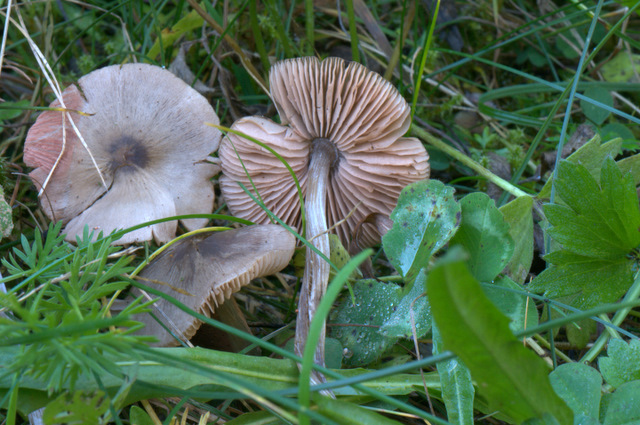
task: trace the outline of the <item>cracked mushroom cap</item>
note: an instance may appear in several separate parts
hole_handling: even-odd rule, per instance
[[[256,225],[219,232],[200,233],[177,241],[160,254],[147,265],[140,274],[138,279],[143,283],[170,295],[197,312],[210,317],[221,304],[253,279],[274,274],[287,266],[293,255],[295,247],[295,237],[282,226],[270,225]],[[153,313],[172,331],[188,340],[194,335],[202,323],[169,302],[161,298],[153,306]],[[174,338],[155,320],[148,314],[135,316],[135,320],[146,323],[142,333],[155,336],[160,340],[156,345],[166,346],[177,345],[178,341]]]
[[[272,148],[284,158],[294,171],[305,194],[312,141],[324,138],[334,144],[336,159],[330,171],[330,183],[327,195],[327,225],[331,226],[346,218],[345,222],[337,226],[336,231],[343,243],[348,243],[356,226],[372,213],[391,214],[401,190],[410,183],[428,178],[430,170],[426,151],[419,139],[402,137],[410,127],[410,107],[394,87],[380,76],[355,62],[348,63],[338,58],[328,58],[321,62],[313,56],[279,62],[271,69],[270,80],[271,96],[279,113],[283,126],[265,118],[251,117],[240,119],[233,124],[233,129],[252,137]],[[221,190],[232,214],[259,223],[268,223],[268,215],[245,194],[238,182],[252,189],[252,181],[266,206],[288,224],[300,227],[300,206],[294,181],[286,167],[269,151],[242,137],[229,133],[222,141],[219,152],[223,174],[220,180]],[[374,226],[364,224],[362,230],[363,244],[372,244],[380,240]],[[252,180],[244,172],[243,163]]]
[[[50,110],[41,114],[29,131],[25,144],[24,159],[27,166],[35,168],[29,175],[39,190],[45,185],[40,198],[43,210],[52,219],[66,223],[67,240],[75,241],[76,235],[82,235],[85,224],[92,230],[108,233],[148,221],[181,214],[210,213],[213,209],[214,191],[211,179],[218,171],[218,167],[206,160],[218,147],[222,133],[204,123],[219,123],[219,119],[208,101],[188,85],[168,71],[148,64],[125,64],[105,67],[92,72],[64,90],[62,97],[66,108],[86,112],[87,116]],[[168,241],[176,234],[176,220],[141,228],[127,234],[116,243],[123,244],[154,239],[159,243]],[[184,220],[184,225],[190,230],[203,227],[207,219]],[[72,119],[85,143],[85,147],[71,125]],[[61,107],[60,102],[54,101],[50,107]],[[59,163],[55,164],[62,151]]]

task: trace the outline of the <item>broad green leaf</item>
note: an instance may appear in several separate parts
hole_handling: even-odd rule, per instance
[[[580,350],[586,347],[587,344],[591,341],[591,337],[597,330],[596,322],[591,319],[584,319],[579,321],[567,324],[566,329],[567,338],[572,346]]]
[[[598,365],[603,376],[607,383],[613,387],[616,388],[627,382],[636,380],[640,380],[640,341],[633,339],[627,343],[621,339],[615,338],[609,341],[607,352],[607,357],[600,357],[598,361]]]
[[[610,60],[606,61],[602,67],[602,71],[603,79],[608,82],[628,82],[638,74],[635,73],[640,73],[640,55],[632,54],[626,50],[621,51]],[[635,4],[636,0],[630,0],[617,3],[627,3],[630,5]]]
[[[8,203],[6,201],[4,197],[4,191],[0,186],[0,239],[10,236],[13,229],[12,210]]]
[[[514,251],[512,256],[506,267],[505,273],[517,283],[522,284],[525,282],[530,270],[533,259],[533,250],[534,246],[533,235],[533,221],[532,214],[533,198],[526,196],[521,196],[508,203],[500,208],[505,220],[509,225],[510,229],[509,232],[514,242]]]
[[[527,303],[527,295],[523,288],[508,277],[504,276],[496,280],[494,284],[487,285],[483,285],[483,289],[485,294],[502,313],[510,319],[509,327],[514,332],[537,326],[538,322],[538,315],[535,302],[531,301]],[[515,292],[519,290],[522,294]]]
[[[335,399],[327,397],[317,397],[314,400],[319,408],[318,410],[322,415],[335,421],[338,423],[347,425],[354,424],[369,424],[392,425],[400,425],[400,422],[387,418],[372,410],[368,409],[347,401]]]
[[[148,413],[143,409],[139,407],[134,405],[135,406],[131,406],[129,415],[131,424],[140,425],[155,425],[155,422],[150,418]]]
[[[554,298],[563,297],[572,297],[571,305],[583,309],[587,309],[601,303],[614,302],[627,291],[633,281],[633,271],[634,261],[623,257],[612,260],[600,260],[589,257],[581,256],[564,251],[557,251],[544,257],[553,264],[536,277],[529,285],[530,290],[537,293],[543,293],[548,297]]]
[[[603,144],[599,135],[595,135],[593,138],[567,158],[566,161],[581,165],[587,169],[595,179],[599,181],[601,168],[604,161],[608,156],[615,157],[620,150],[623,142],[619,139],[615,139]],[[548,199],[551,191],[552,180],[550,178],[545,184],[537,197],[539,199]]]
[[[10,120],[14,119],[18,117],[24,113],[25,109],[30,107],[30,101],[25,99],[25,100],[16,101],[16,102],[9,101],[0,103],[0,125],[2,122],[2,120]]]
[[[294,361],[236,354],[198,348],[158,348],[151,351],[135,358],[129,354],[119,353],[117,359],[120,363],[121,376],[105,373],[99,376],[107,393],[112,394],[122,388],[123,383],[133,382],[131,390],[121,404],[126,405],[145,399],[183,396],[186,390],[197,392],[202,385],[212,391],[227,391],[225,385],[218,377],[217,373],[223,373],[249,385],[265,388],[274,391],[289,389],[297,384],[300,373]],[[27,413],[44,406],[60,393],[47,393],[46,383],[41,379],[24,376],[20,380],[18,407],[20,412]],[[379,378],[367,381],[366,386],[387,395],[405,395],[423,387],[423,378],[418,374],[397,374],[391,377]],[[76,388],[88,391],[98,391],[95,377],[84,374],[77,379]],[[18,347],[0,347],[0,365],[7,365],[19,352]],[[10,374],[0,375],[0,401],[12,386],[13,378]],[[340,369],[340,374],[348,378],[373,371],[363,369]],[[425,378],[428,388],[440,389],[437,375],[426,373]],[[337,396],[359,394],[351,386],[332,389]],[[195,371],[189,367],[194,365],[211,372]],[[166,360],[167,355],[175,361],[164,364],[161,360]],[[68,395],[68,384],[60,392]]]
[[[371,363],[381,356],[397,339],[384,337],[379,331],[380,327],[389,319],[400,303],[402,296],[402,288],[394,283],[385,283],[370,278],[353,283],[353,295],[356,302],[354,306],[350,294],[344,294],[331,314],[329,330],[329,335],[339,340],[346,350],[343,360],[344,364],[350,366],[361,366]]]
[[[586,117],[597,125],[599,126],[603,124],[605,120],[609,117],[610,112],[599,106],[582,99],[580,103],[582,109]],[[613,105],[613,98],[610,92],[603,87],[593,86],[584,91],[584,96],[600,103],[611,108]]]
[[[609,157],[603,164],[600,179],[600,186],[583,166],[564,161],[560,162],[558,178],[556,183],[558,195],[563,199],[567,207],[553,205],[545,206],[545,214],[553,227],[549,232],[552,237],[563,245],[564,249],[580,254],[603,258],[613,258],[627,254],[640,243],[640,210],[638,206],[638,199],[633,181],[629,175],[624,177],[613,160]]]
[[[628,382],[622,385],[612,394],[606,394],[606,403],[604,403],[603,415],[604,415],[603,425],[636,425],[640,424],[640,381],[636,381]]]
[[[265,411],[257,411],[243,414],[225,423],[227,425],[279,425],[283,423],[280,418],[276,417],[271,412]]]
[[[467,195],[460,200],[462,217],[459,228],[451,240],[450,246],[460,244],[469,255],[468,264],[469,270],[476,279],[486,282],[492,281],[505,267],[513,254],[514,244],[509,232],[509,227],[502,214],[497,208],[494,201],[483,193],[478,192]]]
[[[640,154],[637,154],[620,160],[617,163],[623,175],[630,173],[636,186],[640,185]]]
[[[330,257],[331,263],[335,265],[337,270],[341,270],[350,260],[351,258],[348,252],[344,247],[341,242],[338,236],[334,234],[329,234],[330,252]],[[351,276],[351,278],[355,279],[362,278],[362,273],[357,268]],[[336,271],[332,268],[330,271],[330,281],[336,276]],[[304,255],[304,251],[302,251]]]
[[[602,378],[596,369],[581,363],[569,363],[558,366],[549,376],[550,382],[555,391],[568,405],[576,416],[581,415],[595,419],[599,419],[599,412],[601,393]]]
[[[420,269],[427,266],[429,260],[433,254],[446,244],[455,232],[460,222],[460,206],[453,197],[454,189],[436,180],[414,182],[403,189],[399,197],[397,205],[390,217],[394,223],[392,228],[382,238],[383,247],[389,261],[405,279],[405,283],[410,285],[415,279]]]
[[[441,333],[445,349],[454,351],[470,370],[480,393],[487,399],[491,408],[501,411],[518,423],[534,418],[542,418],[545,413],[551,414],[562,425],[573,424],[573,414],[567,406],[554,392],[548,378],[548,370],[543,360],[527,349],[517,340],[509,329],[509,319],[501,313],[485,295],[476,279],[472,276],[462,260],[442,259],[430,272],[426,283],[434,319]],[[450,252],[450,257],[456,254]]]
[[[155,59],[160,52],[160,48],[166,48],[173,45],[175,41],[187,32],[200,28],[205,20],[194,10],[193,10],[182,18],[170,29],[163,29],[159,38],[155,42],[148,52],[147,56],[152,59]]]
[[[363,366],[374,361],[401,338],[412,338],[414,325],[418,338],[424,336],[431,326],[431,316],[427,298],[423,296],[425,273],[420,273],[417,282],[408,294],[403,294],[403,288],[393,283],[386,283],[370,279],[358,281],[353,286],[353,295],[356,301],[355,306],[349,293],[343,296],[331,315],[329,336],[339,340],[347,351],[342,361],[348,366]]]
[[[109,398],[105,396],[104,392],[96,390],[92,392],[82,391],[76,391],[71,394],[62,394],[47,405],[43,413],[43,422],[49,425],[64,424],[98,424],[104,422],[102,416],[109,410]]]
[[[424,284],[426,280],[426,274],[424,268],[419,274],[414,284],[409,292],[404,295],[388,319],[383,324],[380,329],[380,333],[389,338],[404,338],[408,339],[412,338],[414,328],[417,338],[424,336],[430,329],[432,320],[429,303],[427,298],[424,294]]]
[[[474,403],[474,397],[475,391],[469,369],[465,366],[459,358],[453,358],[449,360],[438,362],[436,366],[440,378],[442,397],[447,410],[447,417],[449,422],[454,425],[458,424],[462,425],[466,424],[473,425]],[[433,342],[433,356],[442,352],[442,338],[437,326],[434,323],[432,328]]]
[[[613,159],[609,158],[604,162],[600,175],[601,184],[597,183],[585,167],[565,161],[560,162],[557,184],[558,194],[567,205],[545,205],[545,214],[551,226],[547,233],[563,247],[547,255],[544,259],[553,264],[531,282],[530,289],[537,292],[543,292],[550,297],[565,296],[574,296],[573,306],[588,308],[600,303],[616,301],[632,284],[632,271],[635,261],[628,257],[640,244],[640,210],[633,180],[629,174],[623,176]]]

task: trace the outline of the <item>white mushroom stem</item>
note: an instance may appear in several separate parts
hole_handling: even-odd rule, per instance
[[[309,169],[305,202],[306,226],[306,237],[320,253],[329,258],[330,250],[328,231],[326,219],[326,202],[330,171],[337,158],[336,148],[332,142],[326,139],[319,138],[313,140],[311,158]],[[330,270],[330,264],[308,247],[306,253],[306,261],[298,309],[295,340],[295,352],[299,355],[303,354],[307,339],[310,324],[320,302],[326,291]],[[323,327],[314,356],[315,363],[324,366],[324,353],[325,331]]]

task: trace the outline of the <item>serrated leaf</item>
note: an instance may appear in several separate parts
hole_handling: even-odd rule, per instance
[[[427,298],[424,294],[424,286],[426,279],[426,274],[423,269],[419,274],[414,284],[409,292],[404,295],[388,319],[383,324],[380,329],[380,333],[389,338],[404,338],[408,339],[412,338],[414,327],[417,339],[423,336],[430,330],[432,318],[430,311],[430,306]]]
[[[536,277],[530,286],[531,290],[544,293],[548,296],[575,296],[572,304],[580,308],[588,308],[600,303],[616,301],[631,285],[634,260],[628,257],[640,244],[640,213],[636,191],[630,175],[623,176],[613,159],[609,158],[604,162],[600,175],[601,184],[597,183],[586,168],[566,161],[560,163],[557,184],[558,194],[567,205],[545,205],[545,214],[551,226],[547,233],[563,247],[549,254],[544,258],[553,265]]]
[[[382,239],[383,248],[390,262],[404,278],[406,284],[412,284],[421,268],[426,267],[431,256],[448,242],[458,227],[460,220],[460,205],[455,201],[453,189],[436,180],[414,182],[403,189],[399,197],[397,205],[390,217],[394,222],[393,226]]]
[[[637,425],[640,421],[640,381],[633,381],[624,384],[617,389],[613,394],[608,395],[605,405],[603,425]]]
[[[615,302],[626,292],[632,283],[633,277],[632,269],[634,265],[634,261],[623,257],[616,260],[598,260],[561,251],[557,251],[544,257],[553,263],[557,263],[561,265],[552,265],[546,269],[529,284],[529,290],[538,293],[544,292],[545,296],[553,298],[569,296],[573,297],[571,305],[585,310],[601,303]]]
[[[623,142],[619,139],[612,140],[601,145],[601,139],[599,135],[595,135],[593,138],[567,158],[566,160],[575,164],[580,164],[588,170],[595,179],[599,181],[600,173],[604,160],[609,156],[615,157],[620,150]],[[545,184],[538,195],[538,199],[548,199],[551,191],[552,180],[550,178]]]
[[[586,117],[597,125],[600,126],[607,119],[611,112],[600,106],[582,99],[580,105]],[[584,91],[584,96],[600,103],[605,106],[613,107],[613,98],[610,92],[602,87],[597,86],[593,86]]]
[[[610,340],[607,351],[607,357],[600,357],[598,361],[598,365],[603,376],[607,383],[613,387],[616,388],[627,382],[636,380],[640,380],[640,341],[633,339],[627,343],[620,339],[616,338]]]
[[[529,273],[533,259],[534,240],[533,239],[533,220],[532,216],[533,198],[526,196],[521,196],[508,203],[500,208],[505,220],[509,225],[510,229],[509,232],[514,242],[514,251],[512,256],[506,267],[505,271],[508,276],[516,282],[520,284],[524,283]]]
[[[333,311],[331,315],[329,330],[329,335],[339,340],[347,351],[343,359],[344,364],[350,366],[361,366],[371,363],[381,356],[385,350],[395,343],[397,339],[387,338],[380,333],[379,329],[398,307],[402,296],[402,288],[396,284],[381,282],[373,279],[359,280],[353,286],[353,295],[356,301],[355,306],[350,295],[346,294],[339,300],[338,305]]]
[[[450,246],[460,244],[469,255],[467,264],[472,275],[478,280],[486,282],[492,281],[504,268],[511,258],[513,251],[513,240],[509,233],[509,227],[502,214],[497,208],[494,201],[483,193],[478,192],[467,195],[460,200],[461,214],[461,222],[458,230],[451,240]]]
[[[476,279],[471,275],[463,261],[459,259],[443,259],[430,272],[427,281],[427,289],[432,307],[432,313],[443,338],[445,348],[454,351],[470,370],[478,386],[478,391],[487,398],[490,407],[502,412],[518,423],[534,418],[541,418],[546,414],[551,414],[563,425],[573,424],[573,413],[554,392],[547,376],[548,371],[544,362],[516,339],[509,329],[509,319],[501,313],[485,295]]]
[[[613,159],[609,158],[603,163],[600,186],[584,167],[563,160],[560,165],[558,179],[556,183],[558,194],[573,212],[573,214],[567,213],[563,216],[547,217],[554,228],[552,237],[562,243],[565,249],[578,253],[590,248],[589,244],[603,244],[607,245],[593,256],[611,255],[612,256],[625,255],[640,244],[640,210],[638,206],[638,199],[633,182],[630,176],[623,177]],[[567,222],[573,224],[577,219],[584,235],[574,233],[571,237],[563,230]],[[576,236],[582,239],[576,241]]]
[[[453,358],[448,360],[439,362],[436,365],[441,385],[442,398],[445,403],[449,423],[462,425],[466,424],[473,425],[474,421],[474,397],[475,391],[472,380],[470,371],[459,358]],[[441,347],[443,343],[441,334],[435,323],[432,328],[433,342],[433,356],[444,351]]]
[[[549,376],[550,382],[555,391],[568,405],[576,416],[581,415],[598,420],[599,416],[599,412],[601,393],[602,378],[597,370],[584,364],[578,363],[568,363],[558,366]]]

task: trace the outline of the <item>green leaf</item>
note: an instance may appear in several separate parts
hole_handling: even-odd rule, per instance
[[[484,292],[487,296],[500,311],[510,319],[509,327],[514,332],[537,326],[538,322],[538,314],[534,301],[527,303],[527,294],[521,286],[505,276],[496,280],[494,284],[487,285],[483,285]],[[519,291],[519,293],[513,291]]]
[[[623,176],[613,159],[609,158],[604,162],[600,175],[601,185],[597,183],[585,167],[566,161],[560,163],[557,184],[558,195],[564,200],[566,206],[557,204],[545,205],[544,210],[551,227],[548,232],[555,241],[561,244],[562,248],[547,255],[544,259],[553,264],[531,282],[530,289],[537,292],[543,292],[548,296],[574,296],[573,305],[585,309],[604,302],[614,302],[628,289],[632,282],[632,269],[635,263],[629,256],[640,244],[640,210],[638,206],[638,199],[632,177],[628,174]]]
[[[150,418],[148,413],[143,409],[135,405],[130,407],[130,423],[137,425],[155,425],[154,421]]]
[[[451,247],[459,243],[469,255],[468,266],[471,273],[476,279],[486,282],[492,281],[505,267],[511,258],[514,248],[514,244],[509,232],[509,227],[502,214],[497,208],[493,200],[483,193],[478,192],[467,195],[460,200],[462,219],[458,230],[450,242]]]
[[[554,392],[549,381],[547,368],[543,360],[527,349],[514,336],[509,329],[509,321],[484,294],[479,284],[470,273],[462,260],[446,258],[437,263],[428,276],[427,286],[434,319],[441,332],[445,348],[454,351],[470,370],[480,392],[488,400],[490,408],[501,411],[519,423],[532,418],[542,418],[545,413],[551,413],[561,425],[573,424],[573,413]]]
[[[640,55],[633,54],[625,50],[620,52],[602,66],[602,71],[603,79],[608,82],[628,82],[637,75],[636,72],[640,73]],[[635,4],[636,0],[630,0],[617,3],[628,3],[630,6]]]
[[[595,135],[593,138],[567,158],[566,161],[581,165],[587,169],[595,179],[599,181],[601,168],[604,161],[608,156],[615,157],[620,150],[622,145],[622,141],[618,139],[612,140],[601,145],[601,139],[599,135]],[[551,191],[552,180],[550,178],[545,184],[538,195],[538,199],[548,199]]]
[[[572,346],[580,350],[586,347],[591,340],[591,336],[595,333],[597,329],[596,322],[591,319],[583,319],[566,325],[566,330],[567,338]]]
[[[599,126],[609,117],[610,112],[599,106],[582,99],[580,102],[581,107],[586,117],[597,125]],[[601,103],[602,104],[609,107],[613,107],[613,98],[610,92],[602,87],[597,86],[593,86],[584,91],[584,96]]]
[[[553,228],[549,232],[553,238],[562,244],[565,249],[579,254],[597,257],[614,258],[627,254],[640,243],[640,210],[638,206],[638,199],[632,179],[629,175],[624,177],[613,160],[609,157],[603,164],[600,179],[600,186],[585,167],[563,160],[559,167],[559,173],[556,185],[558,193],[568,207],[553,205],[545,206],[545,213]]]
[[[427,297],[424,294],[424,284],[426,280],[426,275],[423,269],[418,276],[410,291],[403,296],[390,316],[383,324],[380,329],[380,333],[389,338],[404,338],[409,339],[413,337],[413,331],[415,328],[416,337],[420,338],[428,332],[431,326],[432,318],[430,312],[430,308]]]
[[[627,343],[621,339],[616,338],[609,341],[607,352],[607,357],[600,357],[598,361],[598,365],[603,376],[607,383],[613,387],[616,388],[627,382],[636,380],[640,380],[640,341],[633,339]]]
[[[627,291],[633,281],[633,273],[634,261],[623,257],[616,260],[599,260],[562,251],[557,251],[545,257],[550,262],[559,264],[553,264],[536,277],[529,285],[530,290],[537,293],[543,293],[549,298],[572,297],[570,304],[578,308],[587,309],[601,303],[614,302]]]
[[[390,217],[394,222],[393,227],[382,238],[383,247],[389,261],[404,278],[406,284],[412,284],[421,268],[426,267],[431,256],[449,241],[460,223],[460,206],[453,197],[454,189],[436,180],[414,182],[403,189],[399,197],[397,205]]]
[[[389,319],[398,306],[402,297],[402,288],[396,284],[382,282],[372,279],[357,281],[353,286],[354,305],[350,294],[344,294],[332,312],[330,320],[329,335],[339,340],[346,350],[343,360],[344,364],[350,366],[361,366],[371,363],[381,356],[397,339],[387,338],[379,332],[379,328]]]
[[[323,415],[341,424],[369,424],[392,425],[400,425],[400,422],[387,418],[371,410],[346,401],[325,397],[318,397],[314,399],[319,408],[318,411]]]
[[[638,425],[640,422],[640,381],[635,381],[626,383],[621,386],[612,394],[607,395],[604,410],[604,416],[603,425]]]
[[[473,425],[474,401],[475,390],[473,384],[470,371],[459,358],[453,358],[449,360],[438,362],[436,365],[441,384],[442,397],[446,407],[448,421],[452,424],[467,425]],[[434,323],[432,328],[433,340],[433,356],[444,351],[441,347],[443,343],[441,334],[437,326]]]
[[[508,203],[500,208],[505,220],[508,224],[510,228],[509,233],[514,242],[514,251],[512,256],[506,267],[505,273],[517,283],[522,284],[525,282],[530,270],[533,259],[534,240],[533,239],[533,221],[532,214],[533,198],[526,196],[521,196]]]
[[[46,406],[43,415],[43,422],[49,425],[62,424],[99,424],[105,421],[101,418],[107,411],[109,407],[109,400],[102,391],[97,391],[94,393],[83,391],[76,391],[71,394],[62,394]]]
[[[368,364],[377,359],[390,347],[402,338],[412,338],[414,326],[418,338],[424,336],[431,326],[430,308],[427,299],[423,294],[424,290],[425,273],[420,273],[415,284],[407,294],[403,294],[403,289],[398,285],[369,279],[356,282],[353,286],[353,292],[356,302],[355,306],[348,293],[343,296],[331,315],[330,335],[340,341],[347,350],[343,363],[352,366],[360,366]]]
[[[4,197],[4,192],[1,186],[0,188],[0,238],[10,236],[13,229],[12,210],[8,203],[6,201]]]
[[[556,392],[568,405],[576,416],[581,415],[595,419],[599,419],[599,412],[601,393],[602,378],[596,369],[581,363],[568,363],[558,366],[549,376],[550,381],[553,388]]]

